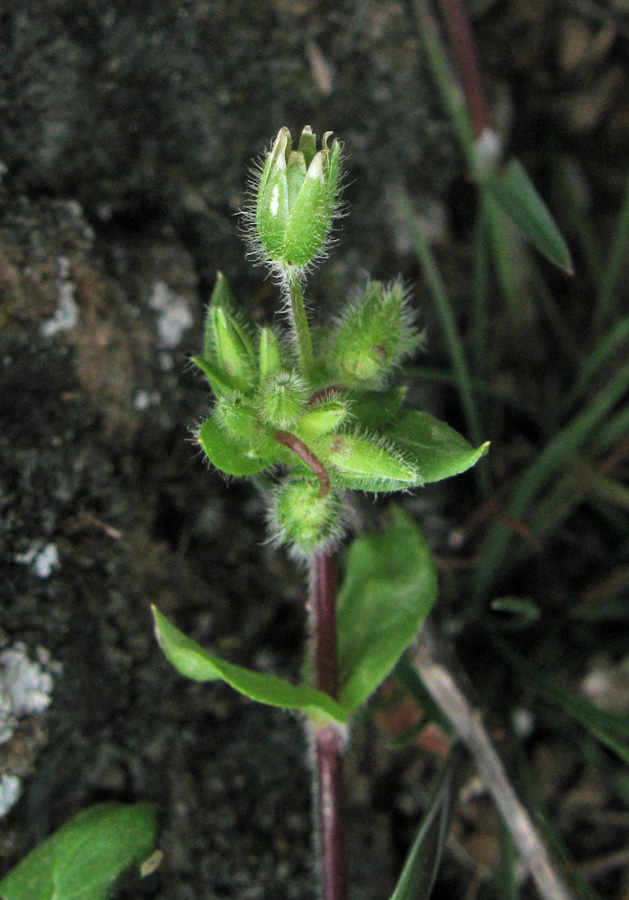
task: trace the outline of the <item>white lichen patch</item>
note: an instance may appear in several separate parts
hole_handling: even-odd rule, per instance
[[[37,661],[30,660],[24,644],[18,642],[0,652],[0,745],[9,742],[23,717],[40,715],[50,704],[53,687],[53,675],[60,671],[60,666],[52,662],[47,651],[42,648],[37,649]],[[13,773],[4,773],[0,778],[0,816],[4,815],[17,801],[21,793],[21,780]]]
[[[49,319],[43,322],[40,328],[41,333],[44,338],[51,338],[59,332],[65,332],[73,330],[79,322],[79,309],[75,299],[75,286],[70,277],[71,271],[70,260],[66,257],[58,257],[58,269],[59,273],[57,283],[58,305],[54,315]]]
[[[41,541],[36,541],[27,550],[19,554],[14,557],[15,562],[22,565],[28,565],[33,573],[38,577],[42,579],[46,579],[50,577],[54,570],[60,567],[60,560],[58,548],[55,543],[45,543]]]
[[[161,281],[156,281],[153,286],[149,301],[149,306],[158,313],[157,326],[160,346],[166,349],[174,349],[180,344],[184,332],[193,326],[194,318],[189,308],[186,298],[178,294]]]
[[[14,775],[6,774],[0,776],[0,818],[7,814],[19,799],[22,789],[22,783],[20,778]]]

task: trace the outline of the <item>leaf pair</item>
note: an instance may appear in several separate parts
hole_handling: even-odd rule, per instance
[[[346,575],[338,596],[337,633],[339,665],[339,701],[307,684],[295,685],[277,676],[258,673],[225,661],[207,651],[180,631],[154,608],[156,636],[165,655],[181,674],[198,681],[222,680],[249,698],[270,705],[304,712],[318,725],[330,720],[346,724],[351,712],[364,702],[390,672],[417,632],[431,608],[437,593],[437,575],[430,551],[420,530],[406,513],[394,505],[389,526],[385,531],[365,534],[355,540],[348,553]]]

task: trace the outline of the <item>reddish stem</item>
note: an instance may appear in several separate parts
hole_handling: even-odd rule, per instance
[[[330,490],[330,481],[327,471],[324,466],[318,458],[304,442],[290,432],[279,431],[274,434],[274,440],[292,450],[314,473],[319,481],[321,488],[320,497],[326,496]]]
[[[336,570],[334,556],[329,552],[319,552],[312,561],[311,580],[311,594],[310,598],[313,647],[314,686],[336,699],[338,698],[337,669],[336,595]]]
[[[442,7],[454,55],[459,78],[466,100],[475,137],[479,137],[487,130],[492,129],[492,117],[478,63],[470,22],[462,0],[441,0]]]
[[[317,822],[320,840],[320,870],[323,894],[323,900],[347,900],[347,869],[344,818],[344,778],[343,774],[344,728],[334,724],[328,724],[316,730],[314,735],[316,759],[315,801]],[[328,552],[321,552],[314,557],[311,567],[310,602],[311,609],[314,686],[336,699],[338,692],[336,613],[336,577],[334,556]]]

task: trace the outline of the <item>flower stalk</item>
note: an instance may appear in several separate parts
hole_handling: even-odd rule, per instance
[[[292,272],[289,276],[287,286],[290,299],[290,306],[291,322],[296,343],[302,371],[306,377],[312,375],[314,367],[314,359],[312,343],[303,293],[299,277],[296,273]]]

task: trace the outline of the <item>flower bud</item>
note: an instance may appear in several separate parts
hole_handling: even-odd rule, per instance
[[[316,151],[316,137],[307,125],[302,133],[297,150],[293,150],[290,132],[285,126],[280,130],[263,167],[258,188],[255,219],[256,235],[254,242],[261,255],[277,269],[283,270],[304,268],[324,250],[336,208],[339,173],[340,143],[336,140],[328,147],[332,132],[326,132],[323,137],[321,150]]]
[[[196,356],[191,359],[206,375],[214,392],[219,396],[232,393],[236,391],[245,392],[255,385],[256,377],[256,362],[253,341],[251,337],[255,327],[237,307],[226,280],[219,271],[206,316],[205,325],[203,357]]]
[[[292,544],[299,554],[307,556],[313,553],[317,548],[339,536],[342,530],[342,508],[339,500],[333,491],[322,496],[318,481],[310,479],[301,479],[284,483],[274,496],[274,507],[272,513],[273,522],[278,531],[280,541]]]
[[[251,404],[240,395],[235,395],[221,397],[216,406],[214,415],[218,424],[229,436],[233,440],[248,451],[253,450],[259,455],[276,449],[271,436],[259,421],[255,411]]]
[[[295,432],[307,441],[311,439],[325,435],[337,430],[348,418],[349,412],[347,403],[335,398],[321,401],[304,412],[295,426]]]
[[[286,372],[280,372],[264,382],[261,387],[258,406],[260,415],[266,422],[276,428],[283,429],[288,428],[296,422],[302,412],[308,393],[307,385],[298,374]]]
[[[208,314],[208,324],[207,329],[211,336],[212,346],[212,353],[220,377],[234,389],[244,392],[253,385],[255,374],[255,358],[251,340],[235,318],[228,313],[224,307],[210,307]]]
[[[333,483],[355,489],[373,491],[397,490],[420,485],[422,480],[420,471],[413,463],[407,460],[399,449],[384,439],[354,432],[328,436],[313,443],[314,452],[321,458],[326,466],[333,468],[330,474]]]
[[[402,357],[417,347],[421,340],[413,326],[413,319],[402,284],[396,281],[387,289],[379,282],[371,282],[357,302],[351,305],[343,320],[337,333],[332,352],[332,360],[343,383],[350,387],[356,385],[380,385]]]

